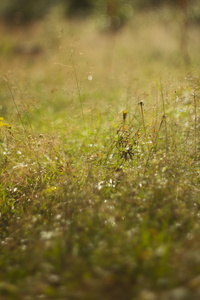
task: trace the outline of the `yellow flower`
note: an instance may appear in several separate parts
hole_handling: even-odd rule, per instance
[[[127,114],[127,111],[124,110],[123,113],[123,121],[125,122]]]
[[[0,127],[8,127],[9,125],[8,124],[3,122],[4,118],[2,117],[0,117]]]

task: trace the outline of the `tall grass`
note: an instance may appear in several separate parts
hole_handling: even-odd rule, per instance
[[[109,38],[96,30],[93,21],[83,24],[70,22],[66,41],[63,37],[49,55],[38,57],[26,57],[22,63],[14,54],[9,60],[5,57],[4,67],[10,66],[10,73],[5,70],[7,80],[0,81],[2,107],[0,123],[0,273],[0,295],[2,299],[144,299],[199,299],[199,184],[200,180],[199,145],[199,68],[196,64],[199,58],[198,52],[193,48],[191,55],[193,62],[189,70],[177,62],[176,41],[166,30],[165,21],[158,15],[145,14],[148,27],[143,25],[144,15],[137,17],[137,28],[134,20],[132,26],[118,33],[113,51],[112,76],[107,71],[106,59],[109,53]],[[71,57],[69,39],[74,42],[76,36],[80,37],[76,46],[78,55]],[[164,50],[158,47],[163,33],[166,41]],[[149,40],[149,31],[154,40],[147,50],[146,44]],[[24,102],[29,107],[30,98],[35,104],[26,111]],[[146,105],[139,104],[141,98]],[[87,79],[92,72],[92,80]],[[130,91],[127,98],[127,86]],[[134,31],[134,42],[131,37]]]

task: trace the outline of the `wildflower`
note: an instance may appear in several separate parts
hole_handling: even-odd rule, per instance
[[[127,115],[127,111],[125,109],[123,112],[123,122],[125,122]]]
[[[8,124],[3,122],[4,118],[2,117],[0,117],[0,127],[8,127],[9,125]]]

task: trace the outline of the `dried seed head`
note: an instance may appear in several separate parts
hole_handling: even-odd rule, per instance
[[[144,104],[141,100],[138,104],[141,106],[145,105]]]

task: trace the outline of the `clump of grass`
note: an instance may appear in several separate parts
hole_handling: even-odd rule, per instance
[[[72,297],[97,298],[97,293],[107,299],[123,297],[124,288],[127,292],[125,298],[140,297],[147,290],[155,297],[172,293],[176,287],[181,287],[186,294],[193,295],[197,290],[190,290],[199,269],[194,267],[189,275],[182,276],[183,263],[177,262],[177,251],[181,251],[181,256],[190,238],[190,234],[197,236],[199,231],[198,196],[198,159],[194,162],[190,156],[193,150],[190,146],[186,155],[182,148],[177,148],[176,152],[168,146],[169,151],[166,153],[165,134],[162,130],[163,117],[161,120],[155,140],[149,147],[150,152],[146,153],[147,132],[144,121],[139,113],[127,122],[127,111],[123,111],[122,117],[117,125],[96,134],[95,130],[88,131],[87,135],[79,136],[70,149],[67,140],[62,141],[45,134],[39,135],[32,131],[28,141],[32,146],[27,148],[27,139],[20,139],[24,129],[12,124],[12,136],[4,127],[2,148],[5,153],[1,171],[1,237],[3,246],[0,276],[7,284],[0,289],[2,294],[22,298],[26,296],[35,297],[42,294],[44,298]],[[43,180],[41,185],[35,153],[39,154]],[[179,139],[185,140],[184,124]],[[180,115],[180,122],[186,121]],[[192,249],[196,247],[191,239]],[[194,135],[188,136],[193,142]],[[196,260],[191,249],[190,254]],[[182,284],[187,280],[189,285]],[[26,281],[26,289],[22,288]],[[190,260],[186,259],[186,266]]]

